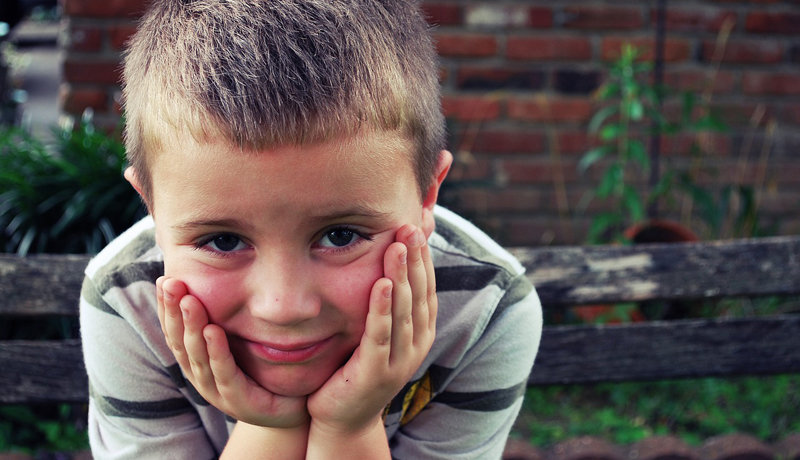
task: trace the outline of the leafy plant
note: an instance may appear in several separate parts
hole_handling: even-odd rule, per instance
[[[96,130],[89,119],[85,119],[74,129],[65,129],[58,132],[53,145],[46,145],[21,129],[13,127],[0,129],[0,250],[24,255],[30,252],[70,253],[95,253],[143,214],[140,199],[122,176],[125,165],[124,147],[120,141]]]
[[[528,388],[520,415],[513,431],[516,437],[529,440],[533,445],[544,447],[576,436],[589,435],[601,437],[615,443],[628,444],[655,435],[672,434],[695,446],[710,437],[733,432],[748,433],[767,442],[774,442],[800,430],[800,413],[795,409],[800,402],[800,376],[794,375],[724,378],[712,378],[642,382],[608,383],[592,385],[558,385]]]
[[[611,63],[608,73],[608,79],[599,89],[596,94],[601,106],[590,121],[588,131],[599,139],[600,144],[586,152],[577,166],[582,173],[593,167],[605,168],[597,185],[586,197],[590,199],[597,198],[609,201],[612,210],[598,214],[593,221],[588,234],[588,242],[595,243],[621,239],[625,228],[641,222],[646,218],[645,208],[658,200],[675,192],[678,178],[674,170],[667,170],[651,188],[645,190],[645,179],[651,169],[650,158],[643,139],[656,134],[668,136],[683,133],[695,134],[706,131],[725,131],[725,126],[707,110],[696,110],[696,96],[690,92],[684,93],[680,121],[668,121],[661,112],[661,104],[668,92],[667,88],[655,85],[647,80],[653,63],[640,60],[640,51],[631,44],[624,44],[617,60]],[[691,184],[689,176],[682,176],[682,185]]]

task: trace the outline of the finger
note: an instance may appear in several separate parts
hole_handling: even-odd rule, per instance
[[[181,367],[188,371],[189,365],[183,342],[184,332],[184,328],[182,314],[179,305],[179,301],[186,293],[186,289],[182,282],[171,279],[165,279],[162,283],[164,314],[162,328],[164,332],[167,343]]]
[[[359,349],[359,356],[365,365],[369,367],[388,365],[390,358],[392,331],[392,294],[393,288],[391,280],[382,277],[374,283],[370,296],[369,308],[365,325],[365,329]]]
[[[202,329],[208,325],[208,319],[203,305],[194,296],[186,295],[179,302],[183,317],[184,327],[184,332],[183,341],[192,375],[194,376],[197,385],[208,387],[209,390],[216,386],[214,380],[209,364],[208,347]]]
[[[425,240],[424,235],[421,230],[415,227],[409,227],[410,231],[406,240],[406,245],[408,248],[408,275],[412,298],[413,343],[416,344],[421,341],[426,341],[429,333],[428,282],[428,275],[423,257],[423,249],[425,245]]]
[[[216,384],[217,389],[222,398],[229,400],[238,399],[244,395],[243,389],[248,383],[246,377],[236,363],[230,350],[226,335],[223,329],[216,325],[210,324],[204,328],[203,333],[207,347],[208,361],[212,377]]]
[[[428,330],[435,335],[436,325],[436,320],[438,313],[438,299],[436,291],[436,283],[435,270],[431,254],[430,247],[426,241],[421,250],[421,256],[425,268],[427,288],[426,293],[428,316],[428,323],[427,321]]]
[[[411,289],[408,278],[408,267],[407,263],[408,251],[404,244],[395,242],[387,249],[384,262],[386,275],[392,282],[393,287],[392,296],[392,322],[390,363],[401,359],[406,356],[412,344],[413,338],[412,303]]]
[[[156,279],[156,285],[157,309],[157,313],[162,332],[166,335],[166,331],[164,327],[164,297],[162,285],[166,277],[162,276]]]

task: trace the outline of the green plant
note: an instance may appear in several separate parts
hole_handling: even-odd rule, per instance
[[[615,443],[628,444],[653,435],[672,434],[695,446],[710,437],[733,432],[748,433],[767,442],[774,442],[800,430],[800,413],[795,409],[800,402],[800,375],[780,375],[723,379],[712,378],[642,382],[607,383],[592,385],[559,385],[528,388],[522,410],[513,431],[515,437],[529,440],[532,444],[543,447],[580,435],[598,436]]]
[[[21,129],[13,127],[0,129],[0,250],[24,255],[31,252],[70,253],[95,253],[143,214],[139,197],[122,176],[125,165],[124,146],[115,137],[96,131],[89,120],[84,120],[74,129],[65,129],[58,132],[53,145],[46,145]]]
[[[708,131],[725,131],[725,126],[709,110],[696,108],[696,96],[689,91],[683,94],[680,120],[670,121],[661,112],[661,106],[669,91],[666,87],[654,85],[649,80],[652,63],[640,60],[640,51],[631,44],[624,44],[617,60],[611,63],[608,72],[608,79],[595,94],[601,106],[591,119],[588,128],[590,133],[597,136],[600,144],[586,152],[577,166],[582,173],[595,166],[604,168],[597,186],[587,194],[588,200],[598,198],[610,202],[610,210],[599,214],[594,218],[588,234],[589,243],[623,240],[623,230],[646,219],[646,208],[655,202],[693,184],[689,176],[683,175],[679,184],[677,172],[669,168],[659,174],[659,181],[646,188],[646,177],[650,174],[651,160],[643,140],[651,136],[672,136],[680,133],[696,135]],[[695,143],[692,149],[699,150],[699,144]]]

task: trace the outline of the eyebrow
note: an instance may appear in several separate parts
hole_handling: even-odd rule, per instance
[[[236,219],[198,219],[172,225],[172,228],[182,232],[196,230],[200,228],[217,227],[244,229],[249,229],[253,227],[246,222]]]
[[[384,219],[390,216],[392,214],[364,205],[357,204],[355,205],[351,205],[342,209],[337,209],[327,212],[322,212],[319,214],[310,216],[310,220],[315,221],[329,221],[355,217],[375,219]]]
[[[309,220],[313,222],[327,222],[356,217],[374,219],[384,219],[389,217],[391,213],[381,211],[371,207],[362,205],[352,205],[346,208],[338,209],[309,216]],[[241,229],[246,231],[254,228],[248,222],[233,218],[215,219],[203,219],[201,218],[171,225],[173,229],[184,232],[192,231],[203,228],[216,227]]]

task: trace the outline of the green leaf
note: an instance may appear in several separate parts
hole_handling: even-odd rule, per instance
[[[586,171],[599,160],[606,156],[609,150],[607,146],[598,146],[586,152],[581,159],[578,164],[578,169],[582,174]]]
[[[623,130],[622,126],[618,124],[614,123],[615,124],[609,124],[603,127],[600,131],[599,137],[602,141],[607,142],[617,138],[622,134]]]
[[[643,204],[638,192],[634,187],[627,185],[623,189],[623,203],[629,214],[631,219],[631,223],[639,222],[644,219],[645,215]]]
[[[614,164],[609,167],[601,179],[601,181],[597,188],[597,195],[602,198],[610,196],[612,194],[616,194],[622,184],[624,171],[619,164]]]
[[[587,129],[591,133],[596,133],[606,120],[611,116],[618,112],[618,108],[616,105],[612,105],[603,108],[597,111],[590,121]]]

